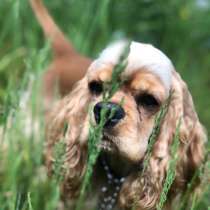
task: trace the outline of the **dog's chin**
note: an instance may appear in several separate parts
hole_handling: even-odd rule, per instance
[[[98,146],[102,152],[105,152],[113,154],[115,153],[119,153],[118,142],[118,141],[117,137],[115,137],[106,133],[104,133],[101,141]]]
[[[115,136],[109,135],[111,134],[104,133],[103,138],[100,144],[98,145],[101,150],[100,158],[104,159],[107,163],[111,169],[117,176],[122,177],[128,176],[131,172],[141,170],[142,165],[142,161],[138,161],[138,162],[133,161],[126,156],[122,154],[120,150],[119,143],[120,139],[119,139]]]

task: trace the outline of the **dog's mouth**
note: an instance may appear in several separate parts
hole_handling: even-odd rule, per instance
[[[104,132],[103,135],[103,137],[99,145],[98,146],[101,150],[100,155],[100,159],[101,159],[106,162],[106,163],[112,172],[115,176],[120,177],[125,177],[129,175],[130,173],[140,171],[142,167],[142,165],[141,161],[137,163],[135,161],[135,163],[127,159],[126,157],[122,156],[119,150],[120,139],[116,136],[114,136],[106,132]]]
[[[104,131],[103,136],[101,141],[98,145],[98,146],[101,150],[103,152],[114,153],[118,152],[118,148],[117,146],[119,139],[116,137],[105,132]]]

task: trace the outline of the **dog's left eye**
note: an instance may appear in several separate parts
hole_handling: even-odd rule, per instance
[[[159,103],[153,95],[147,94],[142,94],[138,96],[137,95],[136,100],[137,104],[142,106],[146,108],[147,109],[152,110],[159,107]]]
[[[97,95],[101,94],[103,91],[103,86],[102,82],[98,81],[93,81],[89,83],[88,86],[91,93]]]

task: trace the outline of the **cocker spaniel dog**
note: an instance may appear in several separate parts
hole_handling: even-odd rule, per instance
[[[53,158],[52,149],[59,140],[64,139],[66,144],[66,152],[65,167],[68,169],[62,183],[62,189],[66,198],[74,203],[79,194],[87,165],[88,151],[88,134],[90,121],[96,125],[99,121],[100,115],[100,110],[104,107],[109,110],[115,109],[114,114],[108,119],[103,128],[103,136],[100,144],[101,150],[94,172],[92,181],[93,191],[88,200],[97,198],[99,203],[98,209],[132,209],[134,205],[136,210],[149,210],[156,209],[163,187],[171,157],[171,148],[178,123],[180,120],[178,156],[176,167],[175,179],[168,194],[170,201],[186,190],[188,184],[204,159],[204,145],[206,134],[196,114],[191,96],[184,82],[176,71],[170,59],[159,50],[148,44],[132,42],[127,60],[127,65],[120,77],[124,82],[108,102],[102,102],[103,84],[110,81],[114,67],[118,62],[120,56],[126,44],[122,41],[109,46],[89,67],[85,76],[75,86],[72,92],[64,98],[54,107],[48,120],[47,139],[47,164],[50,172],[52,168]],[[155,116],[169,97],[171,91],[172,92],[168,110],[160,126],[160,131],[154,143],[146,170],[141,174],[142,166],[148,148],[149,138],[155,124]],[[63,128],[67,122],[68,128],[64,137]],[[168,201],[165,208],[172,209]],[[91,114],[88,107],[93,107]]]

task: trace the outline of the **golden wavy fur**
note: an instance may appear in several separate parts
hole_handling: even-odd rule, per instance
[[[155,209],[160,197],[169,164],[170,156],[170,148],[175,132],[177,123],[181,118],[180,137],[180,144],[178,150],[179,157],[176,169],[176,175],[175,180],[169,193],[169,197],[173,200],[179,193],[184,192],[194,173],[201,164],[204,158],[204,144],[206,137],[204,130],[196,114],[191,96],[186,85],[177,72],[173,69],[171,73],[171,79],[170,88],[173,92],[167,114],[162,122],[160,132],[154,145],[148,167],[140,178],[137,172],[132,171],[128,173],[119,193],[117,207],[121,209],[131,209],[135,201],[138,210],[150,210]],[[111,168],[118,173],[121,173],[122,168],[120,164],[122,159],[123,168],[129,167],[130,164],[142,162],[148,145],[148,140],[154,125],[155,115],[168,97],[168,92],[162,80],[153,72],[149,70],[147,66],[131,70],[125,69],[121,76],[127,80],[109,101],[118,104],[124,99],[122,107],[125,112],[125,117],[115,126],[105,131],[111,140],[111,145],[117,149],[110,153],[105,148],[104,152],[109,154],[109,158],[113,159],[110,164]],[[48,120],[47,139],[47,148],[46,152],[47,164],[50,172],[52,164],[52,149],[55,143],[63,138],[63,128],[66,122],[70,125],[64,138],[67,146],[66,153],[66,160],[65,164],[68,169],[62,184],[65,197],[72,200],[78,196],[79,189],[85,172],[87,161],[87,150],[88,132],[90,116],[88,112],[88,106],[94,106],[102,100],[102,94],[96,93],[90,88],[90,84],[95,81],[97,86],[106,81],[110,80],[112,72],[113,65],[109,64],[104,66],[98,66],[99,69],[93,69],[89,68],[84,78],[78,82],[71,93],[60,101],[53,109]]]

